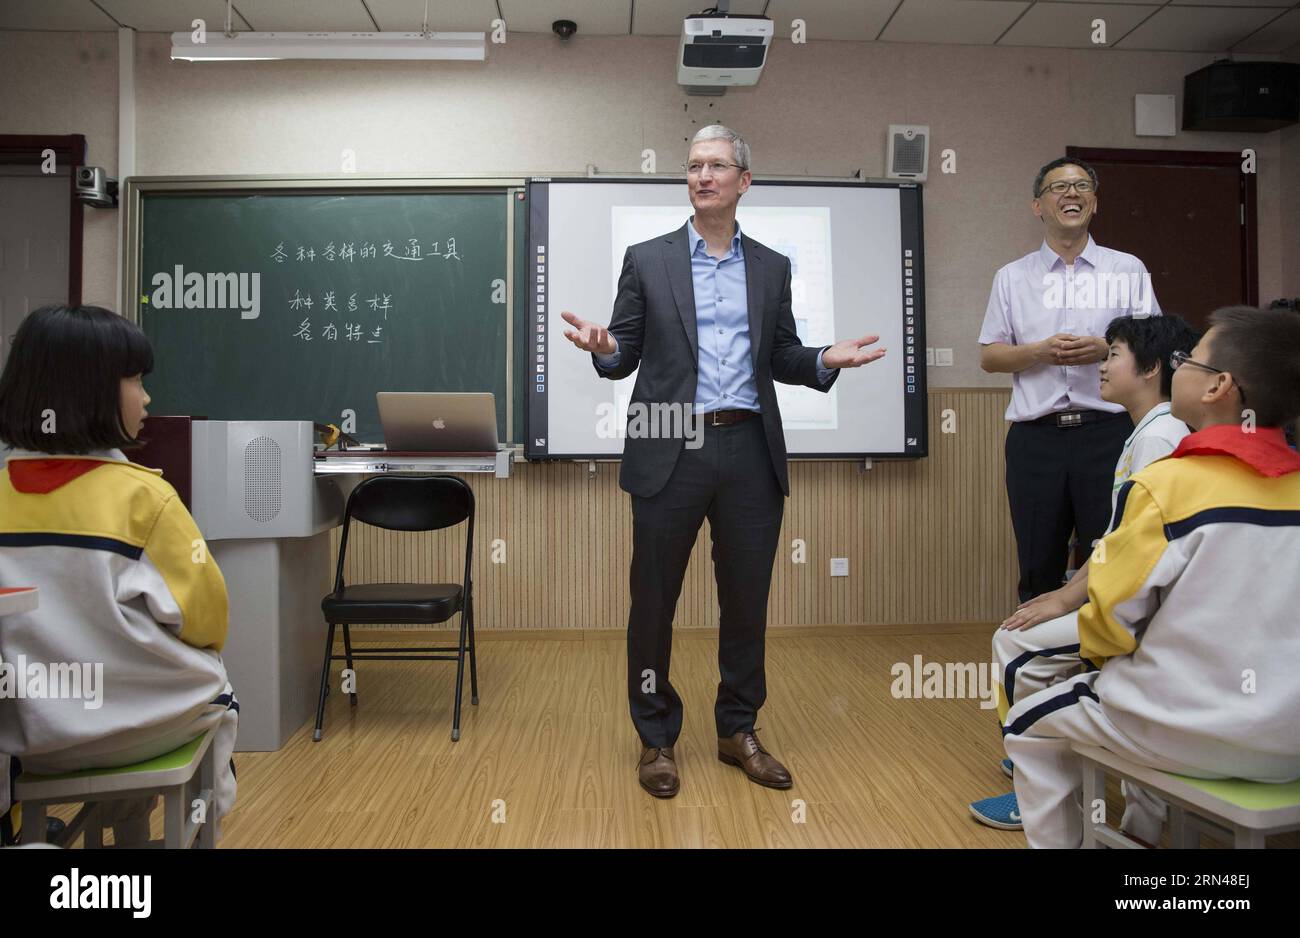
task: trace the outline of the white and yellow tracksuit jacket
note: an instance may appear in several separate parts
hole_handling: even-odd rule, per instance
[[[1280,430],[1268,427],[1249,434],[1234,425],[1210,427],[1186,437],[1172,455],[1140,471],[1120,489],[1113,528],[1094,550],[1089,575],[1089,602],[1079,612],[1080,655],[1102,668],[1095,689],[1113,723],[1139,745],[1158,753],[1176,752],[1183,763],[1257,781],[1285,781],[1300,777],[1300,480],[1300,456],[1288,448]]]
[[[14,668],[66,664],[102,665],[102,696],[98,707],[88,707],[84,699],[0,695],[0,752],[21,757],[26,767],[46,772],[137,761],[131,756],[217,710],[237,709],[219,653],[227,634],[227,595],[224,580],[191,516],[161,472],[131,463],[117,450],[86,456],[51,456],[17,450],[0,451],[8,459],[0,476],[0,585],[38,587],[39,609],[0,619],[0,655],[15,680]]]

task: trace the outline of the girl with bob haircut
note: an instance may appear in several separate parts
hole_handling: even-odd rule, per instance
[[[136,445],[149,401],[141,380],[154,366],[149,340],[136,325],[104,308],[49,306],[33,311],[19,326],[0,379],[0,468],[0,585],[38,587],[39,609],[5,618],[0,628],[0,658],[9,665],[9,679],[27,683],[34,668],[51,676],[0,703],[0,763],[17,756],[25,770],[43,774],[132,764],[171,751],[213,728],[217,773],[212,824],[230,811],[237,791],[231,761],[239,711],[220,653],[227,634],[227,595],[224,580],[189,512],[161,472],[130,462],[122,451]],[[148,842],[151,799],[102,803],[103,822],[112,825],[117,846]],[[0,813],[8,811],[10,772],[0,765]],[[79,673],[81,681],[55,682],[54,674]]]

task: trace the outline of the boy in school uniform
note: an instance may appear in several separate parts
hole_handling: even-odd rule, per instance
[[[1078,612],[1080,655],[1096,668],[1014,701],[1003,730],[1027,841],[1034,847],[1078,847],[1082,837],[1080,760],[1069,747],[1074,741],[1100,746],[1155,769],[1203,778],[1237,777],[1262,782],[1287,782],[1300,777],[1300,682],[1293,670],[1300,653],[1300,630],[1295,615],[1300,589],[1300,455],[1286,445],[1281,427],[1300,413],[1300,319],[1286,311],[1231,307],[1214,312],[1209,330],[1189,356],[1175,353],[1171,413],[1198,430],[1184,438],[1172,455],[1139,471],[1119,491],[1112,528],[1094,552],[1088,580],[1089,602]]]
[[[8,448],[0,475],[0,583],[31,584],[41,591],[37,610],[5,618],[0,629],[0,653],[11,681],[24,681],[32,669],[78,671],[82,680],[66,682],[73,694],[55,693],[52,680],[43,691],[0,699],[0,751],[21,760],[24,769],[42,774],[130,764],[169,752],[213,727],[217,774],[210,824],[231,811],[236,789],[231,760],[239,711],[220,653],[227,631],[227,596],[224,580],[191,516],[160,472],[129,462],[122,451],[138,437],[149,400],[141,381],[154,362],[148,340],[135,325],[106,309],[47,307],[29,314],[17,331],[0,383],[0,439]],[[128,802],[105,802],[101,808],[119,846],[146,842],[152,798]]]
[[[1191,351],[1200,336],[1181,317],[1170,315],[1159,317],[1116,317],[1104,332],[1110,350],[1099,368],[1102,399],[1125,407],[1135,427],[1125,442],[1115,467],[1112,491],[1112,526],[1117,492],[1134,473],[1171,453],[1189,432],[1186,424],[1171,414],[1171,354]],[[993,645],[999,719],[1004,719],[1012,703],[1089,667],[1079,656],[1078,609],[1087,602],[1089,561],[1085,563],[1064,586],[1022,603],[994,634]],[[1125,783],[1127,807],[1122,830],[1144,841],[1158,841],[1165,811],[1163,802]],[[968,808],[979,822],[999,829],[1020,830],[1022,825],[1016,797],[1013,792],[973,802]],[[1013,770],[1011,760],[1003,759],[1002,768],[1009,776]]]

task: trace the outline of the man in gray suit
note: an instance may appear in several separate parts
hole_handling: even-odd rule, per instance
[[[640,368],[631,399],[619,485],[632,495],[634,529],[628,648],[628,686],[631,717],[644,746],[637,770],[641,786],[657,797],[673,797],[680,788],[673,748],[682,726],[682,701],[669,681],[673,616],[687,564],[704,517],[709,517],[720,608],[719,685],[715,708],[719,760],[740,767],[753,782],[773,788],[790,788],[790,773],[760,745],[753,728],[765,695],[764,641],[768,595],[788,484],[784,436],[773,381],[828,391],[842,368],[863,365],[883,357],[885,349],[865,350],[879,339],[875,334],[814,350],[799,343],[792,312],[790,259],[741,234],[735,219],[738,200],[751,184],[749,145],[733,130],[714,124],[697,132],[688,154],[687,183],[694,214],[679,230],[627,248],[608,329],[564,311],[567,339],[591,354],[598,375],[620,380]],[[648,410],[654,417],[676,410],[668,424],[684,432],[636,432]],[[700,433],[687,432],[688,420],[704,424]]]

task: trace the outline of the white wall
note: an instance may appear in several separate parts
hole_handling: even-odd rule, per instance
[[[1033,173],[1068,145],[1233,150],[1252,145],[1259,153],[1260,297],[1300,294],[1300,250],[1292,223],[1300,204],[1300,128],[1266,135],[1181,133],[1176,138],[1138,139],[1132,134],[1134,93],[1181,93],[1183,76],[1213,59],[1210,55],[839,42],[776,43],[760,85],[715,99],[689,98],[674,84],[674,38],[582,38],[563,45],[553,36],[513,35],[505,45],[490,45],[486,63],[269,62],[223,63],[171,62],[167,35],[141,34],[136,45],[137,171],[142,174],[338,173],[343,149],[356,151],[358,172],[532,174],[581,171],[591,162],[603,171],[638,172],[643,148],[654,148],[662,171],[676,171],[694,129],[717,120],[738,128],[751,142],[758,174],[848,175],[859,166],[874,177],[883,174],[885,127],[890,122],[930,123],[933,131],[932,175],[926,189],[928,342],[956,349],[956,367],[930,370],[935,386],[1003,386],[1009,379],[979,371],[975,341],[994,269],[1037,246],[1041,228],[1028,209]],[[85,133],[91,162],[116,170],[116,35],[12,32],[0,35],[0,133]],[[116,213],[87,210],[85,300],[114,305]],[[957,150],[957,174],[939,175],[937,153],[945,147]]]
[[[87,161],[116,175],[117,151],[117,35],[113,33],[57,33],[0,31],[0,134],[85,135],[87,143]],[[119,212],[86,208],[83,244],[83,302],[116,309],[119,303],[115,293]]]

